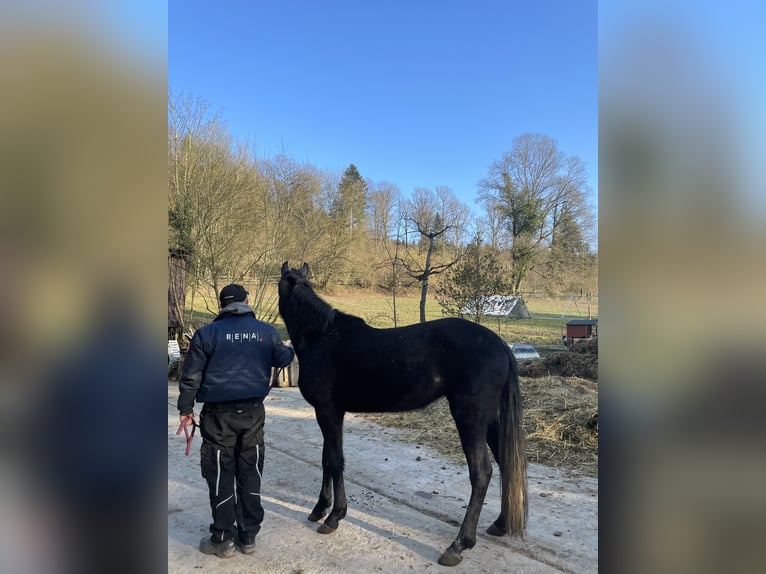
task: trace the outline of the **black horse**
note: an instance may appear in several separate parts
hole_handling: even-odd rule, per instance
[[[286,261],[282,267],[279,285],[279,307],[300,363],[299,387],[304,398],[313,406],[324,440],[322,459],[323,477],[319,498],[308,519],[316,522],[324,517],[332,501],[332,510],[318,530],[321,534],[333,532],[348,510],[343,480],[342,426],[345,412],[386,412],[419,409],[443,396],[447,397],[467,461],[472,489],[464,520],[456,538],[439,559],[439,564],[451,566],[462,561],[462,551],[475,545],[477,524],[492,473],[487,447],[488,443],[501,472],[501,514],[487,530],[488,534],[523,536],[527,514],[527,484],[525,443],[516,362],[508,346],[493,332],[477,324],[459,318],[447,318],[393,329],[375,329],[361,319],[336,310],[317,296],[307,278],[308,266],[305,262],[300,270],[290,269]]]

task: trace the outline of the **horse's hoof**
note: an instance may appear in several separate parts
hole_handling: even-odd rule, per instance
[[[507,533],[507,529],[503,529],[498,527],[495,523],[492,523],[487,529],[487,534],[494,536],[503,536]]]
[[[335,527],[328,526],[325,522],[318,527],[317,532],[321,534],[328,534],[333,532],[338,529]]]
[[[316,522],[320,521],[323,517],[323,515],[319,515],[315,513],[312,510],[312,512],[307,518],[308,520],[312,522]]]
[[[448,548],[441,556],[438,561],[439,564],[445,566],[454,566],[458,564],[462,561],[462,555]]]

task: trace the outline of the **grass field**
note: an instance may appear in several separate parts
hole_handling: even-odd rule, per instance
[[[587,299],[529,297],[524,300],[533,319],[512,319],[485,317],[481,323],[496,332],[509,343],[530,343],[541,347],[544,354],[547,347],[560,347],[562,331],[567,320],[575,318],[587,318],[589,308]],[[347,290],[332,294],[318,293],[322,298],[335,308],[362,318],[371,325],[380,328],[394,327],[393,301],[390,295],[364,290]],[[397,325],[402,326],[419,322],[419,291],[397,297]],[[194,325],[198,326],[212,320],[215,315],[207,311],[203,300],[199,295],[194,298]],[[431,320],[443,317],[442,309],[434,297],[429,295],[426,307],[426,319]],[[591,298],[590,311],[592,317],[598,318],[598,298]],[[289,338],[280,318],[275,323],[282,337]],[[186,319],[191,319],[191,295],[187,299]]]
[[[548,376],[540,379],[521,377],[521,389],[525,406],[524,425],[528,437],[527,452],[530,461],[569,469],[590,475],[597,475],[598,453],[598,383],[577,378]],[[543,356],[562,350],[561,341],[562,326],[571,318],[587,318],[589,308],[586,300],[574,302],[569,298],[549,298],[530,297],[524,300],[533,319],[506,320],[488,317],[482,322],[510,343],[525,342],[534,344]],[[408,440],[433,447],[453,462],[462,463],[464,459],[446,401],[441,399],[424,409],[402,413],[368,414],[363,416],[382,425],[400,428],[406,431]],[[369,291],[348,290],[331,294],[319,293],[322,298],[335,308],[362,318],[375,327],[384,328],[393,327],[393,305],[390,296]],[[419,293],[410,293],[397,298],[397,324],[401,326],[419,322]],[[198,326],[212,320],[215,315],[207,310],[203,301],[198,295],[194,300],[194,325]],[[435,298],[428,298],[425,317],[430,320],[443,317],[442,310]],[[284,339],[290,338],[280,318],[274,323]],[[594,297],[589,305],[592,317],[598,317],[598,302]],[[191,318],[191,296],[187,300],[187,321]]]

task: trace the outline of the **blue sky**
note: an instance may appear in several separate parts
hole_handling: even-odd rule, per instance
[[[474,203],[478,181],[486,176],[488,166],[510,148],[515,137],[526,132],[544,133],[556,140],[564,153],[578,156],[586,163],[594,205],[597,192],[597,2],[591,1],[546,0],[530,2],[500,0],[454,1],[286,1],[282,2],[171,0],[168,5],[168,80],[171,90],[202,98],[224,120],[233,136],[250,142],[263,159],[281,153],[323,169],[340,171],[353,162],[364,178],[394,183],[408,196],[415,187],[448,186],[477,213],[481,211]]]

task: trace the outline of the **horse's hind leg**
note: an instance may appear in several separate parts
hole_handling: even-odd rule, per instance
[[[487,431],[487,443],[499,468],[502,469],[500,462],[500,452],[499,448],[500,436],[499,437],[500,429],[499,421],[496,417],[490,424]],[[487,533],[494,536],[502,536],[508,532],[508,527],[505,522],[501,513],[495,521],[487,528]]]
[[[343,479],[343,470],[344,462],[342,448],[342,433],[343,413],[338,413],[316,410],[316,417],[323,434],[324,443],[323,450],[323,484],[319,499],[309,518],[317,520],[321,519],[329,505],[329,494],[330,482],[332,482],[333,492],[333,508],[329,515],[318,529],[319,533],[330,533],[337,529],[339,521],[346,516],[347,508],[347,502]]]
[[[462,551],[474,547],[476,540],[476,530],[480,514],[492,474],[492,468],[487,454],[486,443],[487,426],[475,419],[472,413],[463,413],[455,418],[464,452],[467,460],[472,489],[470,499],[462,525],[456,538],[438,560],[439,564],[447,566],[454,566],[462,560]]]
[[[498,464],[500,463],[499,440],[500,439],[499,434],[500,429],[499,425],[499,421],[496,417],[490,423],[487,430],[487,443],[489,446],[495,460]]]

